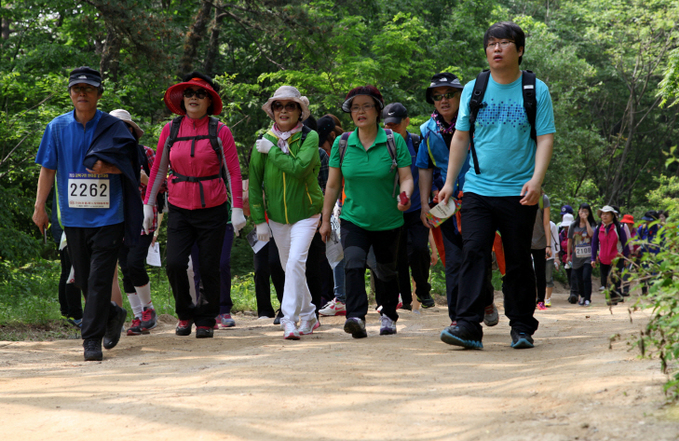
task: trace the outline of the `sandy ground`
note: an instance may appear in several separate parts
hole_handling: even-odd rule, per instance
[[[417,313],[402,311],[397,336],[379,336],[378,314],[368,315],[368,339],[354,340],[342,331],[343,317],[323,318],[321,329],[299,341],[285,341],[279,328],[248,316],[237,316],[237,328],[216,332],[213,340],[174,336],[174,319],[167,315],[150,336],[122,337],[118,347],[105,353],[104,362],[83,362],[80,340],[41,342],[0,342],[0,438],[10,440],[54,439],[59,440],[125,439],[326,440],[675,440],[679,439],[679,407],[665,406],[658,360],[640,360],[628,344],[632,336],[639,334],[645,315],[635,312],[633,324],[624,303],[609,311],[597,291],[592,308],[567,304],[565,293],[554,294],[554,306],[547,311],[535,311],[540,323],[534,350],[511,350],[508,321],[503,315],[498,326],[485,329],[484,351],[465,350],[441,343],[438,333],[449,323],[445,307],[440,306]],[[610,335],[620,334],[609,349]]]

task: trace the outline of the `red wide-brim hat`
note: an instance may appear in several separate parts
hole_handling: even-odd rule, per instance
[[[218,93],[205,81],[199,78],[193,78],[188,81],[176,84],[168,88],[164,96],[164,100],[166,105],[171,112],[180,115],[186,115],[186,111],[181,108],[181,103],[183,99],[183,91],[190,86],[196,86],[204,88],[209,94],[212,100],[213,110],[213,115],[219,115],[222,110],[222,102]]]

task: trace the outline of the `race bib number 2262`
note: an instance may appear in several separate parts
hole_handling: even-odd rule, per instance
[[[68,181],[68,199],[69,207],[74,208],[110,208],[110,181],[107,174],[99,175],[84,173],[70,173]]]

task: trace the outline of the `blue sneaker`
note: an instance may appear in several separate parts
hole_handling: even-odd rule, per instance
[[[512,339],[511,347],[517,349],[534,348],[534,342],[533,337],[523,332],[516,331],[515,329],[512,329],[510,334]]]
[[[216,319],[216,323],[219,327],[219,329],[224,329],[237,326],[236,325],[235,320],[232,318],[230,314],[219,314]]]
[[[482,336],[478,336],[458,326],[450,326],[443,330],[440,335],[440,339],[447,344],[463,347],[467,349],[483,349]]]

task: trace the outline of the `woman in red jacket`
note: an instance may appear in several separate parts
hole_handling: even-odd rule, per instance
[[[169,220],[167,226],[167,275],[174,294],[179,322],[176,329],[176,335],[189,335],[195,322],[197,338],[209,338],[213,336],[215,317],[219,314],[220,278],[219,262],[228,218],[228,203],[227,184],[230,189],[232,213],[231,222],[236,232],[246,224],[242,209],[242,182],[236,147],[229,128],[208,115],[220,115],[223,103],[211,79],[196,71],[183,78],[183,82],[172,86],[165,92],[164,100],[169,110],[181,116],[166,124],[161,133],[157,148],[157,159],[151,171],[144,208],[144,228],[152,222],[152,209],[157,194],[170,166],[172,170],[168,183]],[[198,305],[194,305],[190,296],[188,275],[186,271],[191,248],[194,243],[198,244],[204,293]]]

